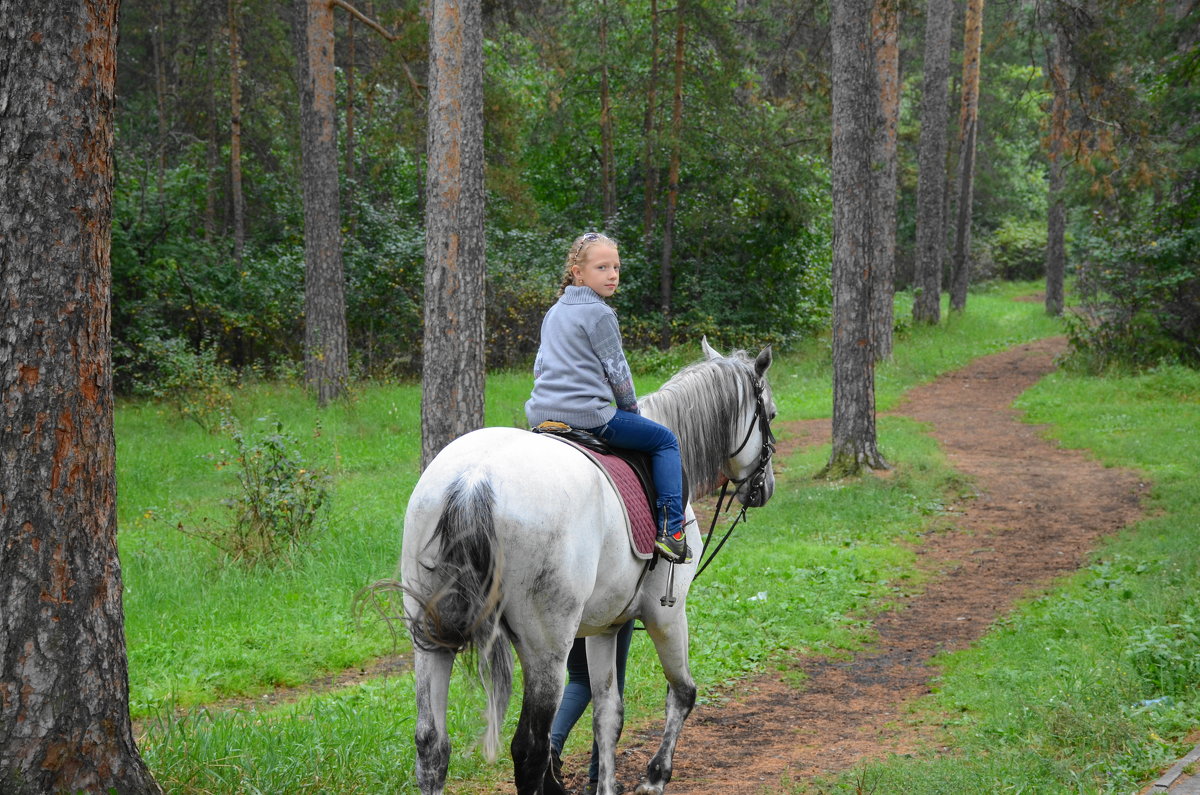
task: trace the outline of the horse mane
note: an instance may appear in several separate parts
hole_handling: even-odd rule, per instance
[[[693,496],[712,491],[718,484],[721,466],[742,440],[737,437],[743,408],[754,403],[756,380],[753,361],[744,351],[738,350],[727,356],[705,360],[689,365],[674,375],[658,391],[643,397],[642,402],[654,419],[674,431],[679,440],[683,464],[690,481]]]

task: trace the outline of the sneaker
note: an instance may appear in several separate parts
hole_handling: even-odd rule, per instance
[[[658,551],[668,562],[676,564],[690,562],[692,558],[690,547],[687,545],[683,531],[680,530],[673,534],[669,534],[663,530],[656,535],[655,546]]]

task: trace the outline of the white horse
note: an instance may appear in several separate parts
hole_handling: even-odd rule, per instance
[[[451,755],[445,715],[452,665],[459,651],[474,651],[488,701],[484,751],[494,760],[512,685],[511,643],[516,649],[524,674],[524,705],[511,745],[517,793],[565,793],[549,771],[549,730],[563,691],[566,660],[575,636],[586,636],[596,741],[600,751],[599,795],[615,794],[615,747],[624,716],[615,676],[615,633],[626,620],[640,619],[654,643],[669,685],[663,739],[636,792],[640,795],[660,795],[671,778],[673,752],[684,721],[693,706],[697,692],[689,669],[686,594],[697,569],[695,562],[674,567],[660,560],[655,567],[631,553],[622,505],[607,476],[581,452],[560,441],[523,430],[497,427],[474,431],[452,442],[430,463],[414,489],[405,515],[401,569],[406,621],[413,640],[415,658],[417,779],[422,795],[442,794]],[[769,346],[753,360],[741,352],[723,357],[702,341],[705,359],[680,371],[659,391],[642,399],[642,413],[675,431],[694,493],[710,493],[724,474],[744,505],[762,506],[773,493],[771,420],[776,410],[765,375],[772,359]],[[699,560],[702,540],[689,504],[687,542]],[[675,606],[663,604],[669,575],[674,575]]]

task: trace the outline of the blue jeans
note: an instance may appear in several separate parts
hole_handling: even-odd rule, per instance
[[[672,533],[683,528],[684,520],[682,489],[682,467],[678,441],[674,433],[664,426],[640,415],[618,409],[615,414],[606,425],[587,430],[615,447],[644,451],[651,454],[652,475],[657,493],[658,522],[661,528],[664,508],[666,512],[668,530]]]
[[[585,710],[591,700],[591,690],[584,638],[576,638],[567,660],[568,681],[564,689],[562,701],[552,723],[550,740],[552,748],[561,754],[566,738]],[[631,619],[619,629],[617,635],[616,662],[618,689],[623,696],[626,666],[634,624]],[[589,781],[597,781],[599,761],[597,745],[594,740],[589,768]]]

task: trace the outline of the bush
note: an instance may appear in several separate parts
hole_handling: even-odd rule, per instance
[[[1069,324],[1074,363],[1094,372],[1115,367],[1141,369],[1175,361],[1193,367],[1200,366],[1200,228],[1158,219],[1154,208],[1145,208],[1142,214],[1126,221],[1110,222],[1098,212],[1087,234],[1080,240],[1085,259],[1077,269],[1077,288],[1083,301],[1079,316]]]
[[[1045,221],[1025,221],[1006,219],[991,235],[988,248],[999,278],[1011,281],[1026,281],[1039,279],[1044,275],[1047,232]]]
[[[308,464],[299,450],[297,438],[284,431],[281,421],[261,417],[260,422],[271,422],[273,430],[255,439],[248,439],[237,421],[228,418],[222,427],[230,433],[234,446],[232,462],[227,459],[225,450],[212,457],[218,468],[237,465],[238,494],[222,502],[231,512],[231,524],[190,529],[179,526],[179,530],[211,542],[234,560],[252,566],[262,564],[271,565],[311,546],[319,531],[318,516],[328,497],[330,477],[324,470]]]
[[[135,393],[167,402],[175,408],[181,417],[195,421],[208,432],[215,432],[231,408],[233,391],[236,384],[236,373],[219,360],[216,346],[207,344],[202,345],[199,351],[193,350],[187,341],[177,337],[165,339],[153,336],[146,339],[133,357],[138,363],[134,387]]]

